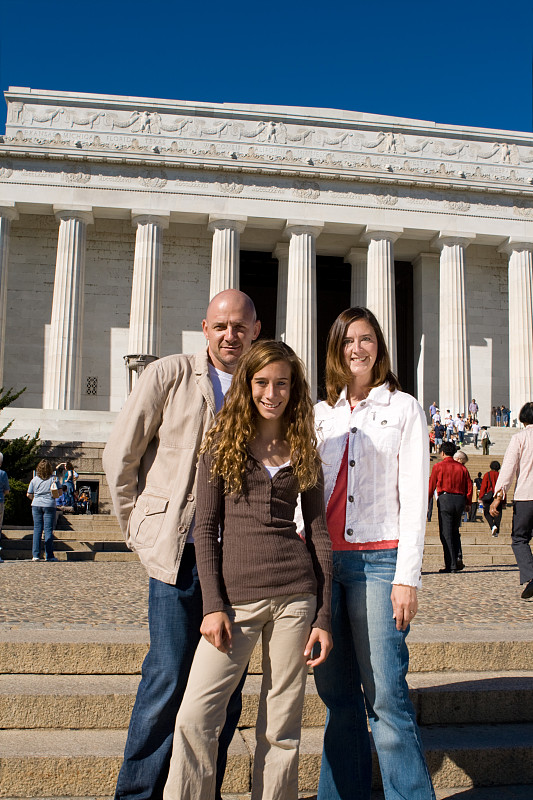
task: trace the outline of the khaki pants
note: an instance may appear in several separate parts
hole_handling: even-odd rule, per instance
[[[256,748],[254,762],[252,800],[296,800],[298,793],[298,761],[302,711],[307,669],[303,653],[316,609],[316,596],[308,594],[284,596],[235,606],[226,609],[232,623],[232,651],[228,654],[223,654],[202,638],[195,655],[185,693],[177,716],[169,775],[164,791],[164,800],[213,800],[215,791],[215,768],[219,735],[225,720],[227,704],[247,665],[258,639],[262,636],[263,674],[256,728]]]

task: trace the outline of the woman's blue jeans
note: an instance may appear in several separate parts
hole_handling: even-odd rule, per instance
[[[370,800],[372,771],[370,739],[367,727],[367,712],[379,761],[386,800],[434,800],[435,796],[425,761],[413,707],[409,699],[406,678],[409,659],[405,633],[396,629],[390,597],[396,564],[396,550],[334,551],[333,557],[332,618],[333,649],[327,661],[314,671],[318,693],[328,709],[318,795],[318,800]]]
[[[34,525],[33,535],[32,554],[32,558],[40,558],[40,553],[41,537],[44,529],[45,550],[46,560],[50,559],[54,557],[53,542],[53,535],[56,513],[56,507],[50,507],[32,506],[32,513]]]

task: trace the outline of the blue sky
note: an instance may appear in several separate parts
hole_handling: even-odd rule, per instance
[[[340,0],[336,3],[279,1],[187,2],[136,0],[93,0],[77,3],[65,0],[12,2],[3,2],[0,17],[0,86],[3,92],[11,85],[54,90],[89,92],[187,100],[337,108],[455,124],[527,131],[533,131],[532,75],[533,2],[527,0],[442,2],[411,0]],[[0,131],[6,112],[0,111]]]

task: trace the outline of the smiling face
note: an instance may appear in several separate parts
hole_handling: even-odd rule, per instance
[[[343,342],[344,358],[352,377],[352,381],[363,387],[368,385],[372,382],[373,370],[378,354],[378,341],[372,325],[365,319],[359,319],[352,322],[347,328]]]
[[[288,362],[282,361],[276,361],[269,364],[254,374],[251,382],[252,400],[260,416],[266,420],[273,420],[280,419],[284,413],[290,398],[291,380],[291,368]]]
[[[226,290],[217,295],[210,303],[202,324],[203,331],[208,341],[208,352],[211,363],[218,369],[224,372],[233,373],[236,367],[239,357],[250,349],[251,343],[258,337],[260,330],[260,323],[255,318],[253,305],[247,296],[236,290]]]

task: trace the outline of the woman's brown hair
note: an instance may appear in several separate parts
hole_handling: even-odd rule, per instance
[[[53,473],[53,468],[51,464],[48,460],[44,459],[37,464],[36,470],[36,474],[40,479],[45,480],[51,477]]]
[[[372,327],[376,336],[378,347],[377,357],[373,369],[371,388],[376,387],[388,381],[390,392],[401,389],[398,379],[391,369],[390,357],[383,333],[378,321],[372,312],[364,307],[352,307],[341,312],[333,324],[329,332],[327,342],[326,369],[326,383],[327,401],[330,406],[335,405],[343,388],[350,383],[351,373],[346,363],[344,352],[344,342],[348,328],[355,320],[366,320]]]
[[[288,363],[291,369],[290,397],[283,416],[285,427],[285,436],[290,448],[290,461],[302,492],[316,484],[321,465],[316,452],[313,406],[303,364],[290,347],[282,342],[262,340],[253,345],[239,361],[221,411],[217,414],[214,425],[207,434],[202,444],[201,452],[208,452],[212,459],[212,475],[224,478],[226,494],[233,494],[242,492],[249,445],[256,434],[258,413],[252,400],[251,382],[254,375],[269,364],[280,361]]]

